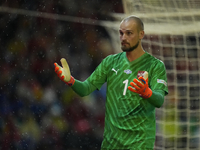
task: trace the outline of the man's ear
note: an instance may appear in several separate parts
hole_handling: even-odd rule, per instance
[[[140,40],[143,39],[145,33],[143,29],[142,31],[139,32],[139,36]]]

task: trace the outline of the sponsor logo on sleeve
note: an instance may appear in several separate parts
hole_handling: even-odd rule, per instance
[[[157,79],[157,83],[161,83],[165,85],[166,87],[167,85],[167,84],[164,80],[160,79]]]

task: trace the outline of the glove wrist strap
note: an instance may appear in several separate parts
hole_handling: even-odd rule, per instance
[[[71,76],[70,81],[66,82],[65,83],[69,86],[70,86],[74,85],[75,81],[74,77]]]
[[[142,94],[139,95],[145,99],[147,99],[151,97],[152,95],[152,91],[149,87],[145,92],[146,93]]]

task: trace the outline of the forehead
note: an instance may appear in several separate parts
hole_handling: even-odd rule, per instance
[[[128,20],[121,22],[119,30],[124,31],[131,30],[133,31],[137,30],[137,25],[136,21],[132,20]]]

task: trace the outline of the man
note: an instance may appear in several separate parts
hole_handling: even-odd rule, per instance
[[[81,96],[85,96],[97,89],[99,90],[104,83],[107,82],[107,88],[105,120],[104,137],[101,148],[103,150],[148,150],[153,150],[155,139],[156,126],[155,121],[155,107],[161,107],[164,101],[164,96],[168,94],[166,71],[164,63],[152,56],[144,50],[141,44],[141,41],[144,36],[144,28],[143,23],[137,16],[129,16],[120,23],[119,31],[120,35],[122,53],[107,56],[99,65],[91,75],[83,82],[80,81],[72,77],[67,63],[64,58],[61,59],[62,67],[55,63],[55,71],[61,79],[72,88],[75,92]]]

